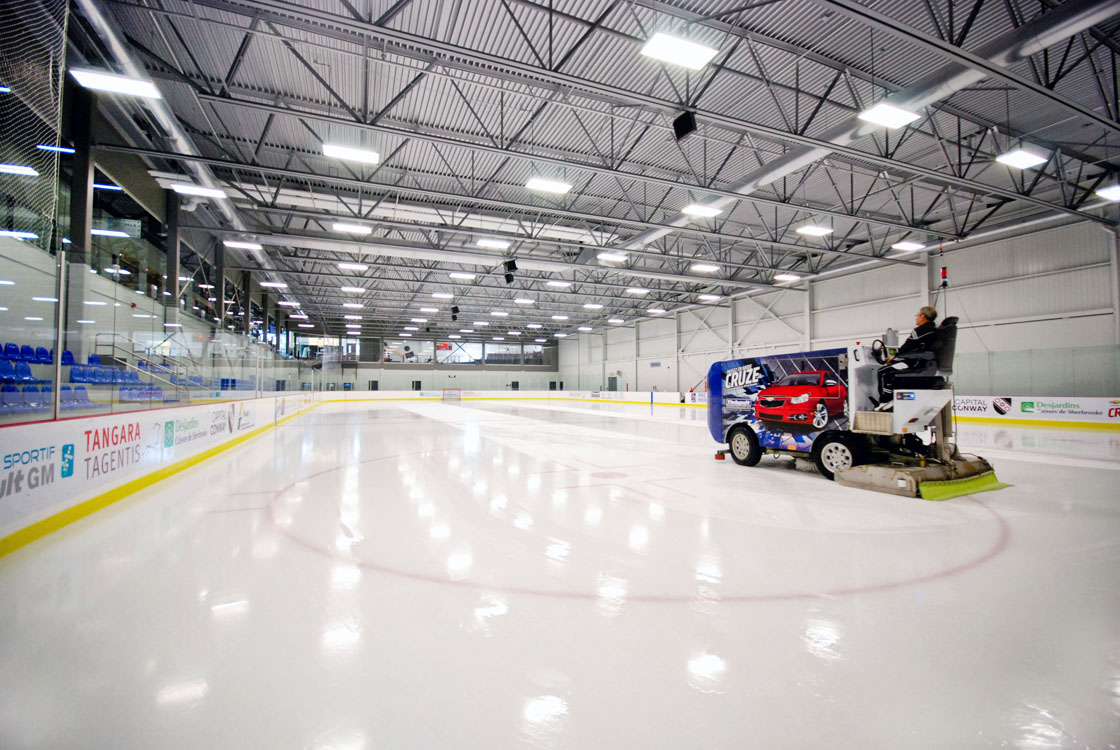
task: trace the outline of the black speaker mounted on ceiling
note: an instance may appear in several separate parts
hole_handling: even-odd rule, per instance
[[[694,113],[689,111],[685,111],[673,120],[673,127],[676,140],[680,141],[697,130],[696,118]]]
[[[504,276],[505,280],[505,283],[510,284],[514,283],[514,274],[510,273],[506,273]]]
[[[452,322],[457,321],[458,317],[459,309],[457,306],[452,306],[451,308],[452,318]]]
[[[504,263],[504,268],[507,273],[511,273],[519,269],[518,268],[515,260],[509,260]]]

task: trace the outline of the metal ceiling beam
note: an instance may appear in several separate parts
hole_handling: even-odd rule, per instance
[[[1115,133],[1120,133],[1120,123],[1111,120],[1084,106],[1072,101],[1037,83],[1021,77],[1004,68],[1005,64],[985,58],[982,53],[975,54],[951,43],[925,34],[894,19],[887,19],[880,14],[852,0],[812,0],[818,4],[837,11],[841,14],[951,60],[984,72],[986,76],[1000,80],[1044,98],[1070,112],[1093,122]],[[1120,11],[1117,3],[1071,0],[1049,12],[1074,11],[1074,5],[1097,6],[1089,11],[1095,19],[1086,25],[1076,21],[1077,12],[1065,23],[1074,30],[1070,32],[1058,25],[1050,29],[1047,35],[1025,42],[1023,47],[1014,53],[1021,59],[1107,20]],[[1038,19],[1044,20],[1049,13]]]
[[[386,125],[355,121],[351,119],[297,110],[283,106],[220,95],[198,94],[200,101],[229,105],[355,128],[359,130],[384,133],[410,139],[458,147],[480,152],[516,158],[535,163],[551,164],[588,172],[709,195],[723,196],[763,205],[824,215],[909,232],[918,231],[949,239],[955,239],[956,235],[922,226],[912,226],[905,223],[859,214],[852,214],[820,206],[802,205],[760,196],[743,196],[730,190],[687,183],[680,180],[643,174],[554,157],[528,153],[487,144]]]
[[[887,98],[892,105],[918,113],[926,107],[986,78],[988,67],[1009,65],[1120,12],[1120,4],[1112,0],[1071,0],[1060,8],[983,45],[973,57],[984,60],[982,67],[953,62],[935,71]],[[736,193],[749,194],[784,177],[804,169],[835,152],[843,153],[853,144],[883,131],[879,125],[852,118],[820,134],[816,145],[805,145],[771,161],[745,176],[731,190]],[[1088,217],[1075,209],[1050,203],[1013,190],[993,190],[990,194],[1033,203],[1056,210]],[[662,237],[667,230],[651,230],[631,239],[622,247],[636,247]],[[735,199],[722,198],[712,202],[714,207],[726,207]],[[1096,221],[1110,226],[1115,223],[1101,217],[1092,217]],[[975,182],[959,176],[956,181],[963,185]],[[850,0],[814,0],[828,4]],[[678,219],[672,225],[681,226]]]
[[[618,105],[635,104],[663,113],[679,112],[679,103],[559,72],[543,69],[521,62],[400,31],[357,21],[318,9],[303,7],[279,0],[192,0],[193,4],[251,18],[261,14],[279,25],[361,46],[379,39],[381,51],[429,62],[434,60],[478,74],[481,66],[484,75],[555,91],[589,96]],[[743,132],[812,148],[825,148],[829,152],[905,173],[919,175],[937,183],[957,187],[984,195],[1000,196],[1022,201],[1110,226],[1115,222],[1003,188],[941,173],[937,170],[907,163],[844,145],[696,108],[696,117],[735,132]],[[1106,0],[1083,0],[1098,5],[1117,7]],[[1062,13],[1061,8],[1043,18]]]
[[[461,204],[465,201],[474,204],[484,204],[539,215],[546,215],[615,226],[627,226],[651,229],[667,228],[671,230],[678,229],[669,225],[635,219],[614,217],[496,199],[468,197],[458,194],[396,184],[371,183],[357,179],[229,161],[222,159],[111,144],[97,144],[97,149],[177,161],[198,161],[208,165],[259,174],[269,174],[300,179],[310,182],[324,182],[341,184],[364,190],[376,189],[391,193],[396,192],[414,194]],[[872,259],[873,256],[830,248],[794,245],[761,238],[737,236],[691,227],[679,227],[682,231],[724,242],[723,249],[749,243],[774,246],[786,251],[804,253],[810,255],[828,255],[860,260]],[[909,264],[913,262],[895,258],[873,257],[890,263]]]

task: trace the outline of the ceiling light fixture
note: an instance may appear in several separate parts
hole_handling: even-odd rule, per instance
[[[584,309],[593,310],[598,310],[603,308],[603,305],[598,303],[585,303],[583,306]]]
[[[39,172],[31,167],[25,165],[7,164],[0,164],[0,173],[22,176],[35,177],[39,176]]]
[[[283,300],[282,301],[278,301],[277,305],[284,307],[290,307],[295,308],[300,307],[300,302]]]
[[[919,119],[921,115],[906,109],[892,105],[886,102],[880,102],[872,107],[858,114],[858,119],[892,129],[896,129],[904,126]]]
[[[531,190],[555,194],[565,194],[571,189],[572,185],[562,181],[538,177],[532,177],[527,182],[525,187]]]
[[[476,273],[462,272],[452,272],[448,274],[450,278],[462,280],[472,280],[476,277]]]
[[[256,242],[223,240],[223,245],[227,248],[259,251],[264,248],[261,244]]]
[[[73,69],[69,72],[81,86],[88,89],[144,98],[161,99],[161,94],[151,81],[89,69]]]
[[[120,230],[100,229],[91,229],[90,231],[91,235],[121,238],[125,238],[129,237],[128,233]]]
[[[593,330],[593,328],[588,326],[581,326],[577,329],[582,332],[589,332]]]
[[[490,314],[491,316],[500,317],[508,317],[509,313],[504,311],[491,311]]]
[[[535,304],[535,300],[527,298],[517,298],[513,301],[517,304],[524,305],[530,305]]]
[[[1114,201],[1120,201],[1120,184],[1115,184],[1099,188],[1095,192],[1095,194],[1107,200]]]
[[[308,315],[301,313],[291,313],[288,317],[292,319],[303,320],[308,320]]]
[[[345,320],[351,320],[353,321],[362,320],[362,316],[358,315],[347,314],[343,316]]]
[[[259,286],[265,288],[286,289],[288,285],[286,282],[264,281],[259,282]]]
[[[372,232],[372,228],[367,226],[361,225],[338,222],[332,223],[332,230],[337,232],[364,235],[370,234]]]
[[[452,299],[453,295],[449,293],[436,292],[432,294],[432,297],[438,299]]]
[[[368,270],[369,266],[365,264],[345,262],[341,262],[336,265],[340,270],[364,271]]]
[[[797,281],[801,279],[800,275],[789,273],[779,273],[774,276],[774,280],[777,281],[788,282]]]
[[[996,161],[1011,167],[1022,170],[1034,167],[1048,162],[1049,158],[1029,149],[1020,146],[1020,147],[1002,154],[996,157]]]
[[[502,250],[509,248],[511,243],[509,241],[487,238],[477,240],[477,246]]]
[[[692,70],[699,70],[707,64],[718,54],[718,50],[711,47],[658,31],[646,43],[641,50],[641,54],[654,59],[688,68]]]
[[[331,144],[324,144],[322,148],[324,156],[350,161],[369,164],[375,164],[379,163],[379,154],[375,151]]]
[[[550,280],[546,282],[547,286],[554,288],[567,288],[571,286],[572,282],[563,281],[555,280]]]
[[[350,293],[364,293],[365,289],[360,287],[344,286],[340,287],[340,291]]]
[[[596,255],[599,260],[611,262],[624,262],[628,259],[628,255],[626,253],[614,252],[603,252]]]
[[[220,199],[224,199],[228,197],[226,193],[220,189],[188,184],[177,183],[172,185],[171,189],[178,194],[183,195]]]
[[[526,327],[530,329],[540,329],[543,327],[541,324],[531,323],[526,325]]]
[[[667,311],[661,308],[651,308],[647,310],[648,314],[658,315],[663,314]]]
[[[922,250],[926,248],[925,244],[911,241],[900,241],[891,245],[892,249],[909,252],[912,252]]]
[[[365,306],[361,303],[351,303],[342,303],[342,306],[347,308],[354,309],[361,309]]]
[[[832,233],[833,229],[832,228],[819,225],[807,224],[801,226],[796,229],[796,233],[806,236],[817,237],[822,237]]]
[[[617,318],[612,318],[608,320],[608,322],[614,324],[621,324],[625,323],[625,320]]]
[[[649,289],[634,287],[625,289],[625,293],[637,296],[642,296],[649,293]]]
[[[720,271],[720,266],[712,264],[700,263],[694,263],[691,267],[692,271],[703,273],[714,273]]]
[[[703,301],[710,302],[718,301],[722,298],[720,295],[708,294],[700,294],[697,298]]]
[[[715,217],[723,212],[722,209],[695,203],[686,206],[682,209],[682,213],[692,216],[707,218]]]
[[[561,321],[565,321],[569,319],[570,318],[566,315],[561,315],[557,314],[559,315],[553,315],[550,317],[554,320]]]

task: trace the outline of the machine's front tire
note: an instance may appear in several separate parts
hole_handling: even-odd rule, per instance
[[[754,430],[745,425],[737,425],[730,430],[727,437],[731,457],[737,464],[745,466],[755,466],[760,460],[763,453]]]
[[[858,465],[861,461],[861,451],[857,439],[848,434],[841,432],[829,432],[818,437],[814,442],[812,456],[816,466],[821,474],[829,480],[834,480],[836,472],[845,469]]]

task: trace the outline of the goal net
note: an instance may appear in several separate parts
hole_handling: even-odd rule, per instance
[[[461,400],[461,389],[457,388],[444,388],[442,391],[442,402],[446,402],[459,403]]]

